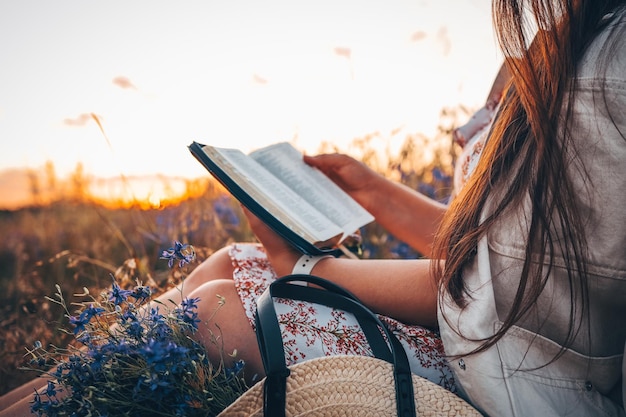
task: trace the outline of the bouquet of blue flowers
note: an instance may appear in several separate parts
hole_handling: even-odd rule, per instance
[[[64,308],[77,343],[65,348],[53,347],[47,350],[38,342],[29,352],[32,358],[31,363],[43,367],[49,378],[46,389],[35,393],[31,408],[33,414],[44,416],[215,416],[248,389],[242,377],[243,361],[232,359],[230,366],[225,366],[224,360],[217,364],[211,363],[208,358],[206,347],[193,338],[200,322],[197,312],[199,298],[186,298],[177,306],[169,307],[157,300],[153,300],[151,288],[139,284],[133,289],[122,289],[114,279],[112,287],[98,298],[90,297],[87,290],[82,296],[89,297],[89,301],[78,303],[78,310],[71,314],[59,286],[54,298],[48,298]],[[164,251],[162,257],[168,260],[171,267],[176,259],[181,267],[192,260],[193,247],[175,242],[174,247]]]

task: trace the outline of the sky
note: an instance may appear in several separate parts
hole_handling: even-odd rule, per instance
[[[379,132],[384,136],[397,128],[409,132],[434,133],[442,106],[481,106],[501,62],[491,24],[490,0],[179,0],[115,0],[101,1],[69,0],[0,0],[0,171],[16,168],[41,168],[51,160],[59,177],[72,172],[80,161],[86,173],[101,177],[154,174],[188,177],[207,175],[186,148],[193,141],[247,151],[279,141],[288,140],[312,154],[322,140],[342,145],[366,133]]]

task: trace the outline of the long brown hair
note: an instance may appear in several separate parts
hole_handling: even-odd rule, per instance
[[[581,323],[588,313],[587,266],[585,260],[586,240],[577,197],[567,174],[572,167],[570,157],[574,154],[567,127],[571,114],[577,67],[587,47],[602,28],[604,16],[626,2],[621,0],[493,0],[494,22],[498,39],[512,77],[479,163],[470,179],[452,203],[444,218],[435,243],[434,257],[445,260],[445,264],[433,263],[435,275],[439,280],[442,298],[447,292],[459,307],[465,307],[469,297],[463,281],[463,270],[474,261],[478,242],[504,213],[528,199],[532,208],[524,263],[514,300],[500,330],[493,336],[484,340],[472,353],[483,351],[492,346],[533,307],[547,282],[556,252],[563,255],[570,285],[570,323],[564,346],[569,346],[574,341]],[[538,29],[531,42],[533,24]],[[490,212],[484,213],[489,199]],[[517,170],[511,179],[512,167]],[[535,22],[529,22],[529,16],[534,17]],[[496,191],[498,200],[492,203]],[[548,259],[537,258],[540,253]]]

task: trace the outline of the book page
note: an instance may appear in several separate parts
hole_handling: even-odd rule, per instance
[[[203,151],[251,197],[281,222],[298,234],[312,243],[325,241],[341,234],[342,230],[297,194],[282,183],[258,163],[239,150],[204,146]]]
[[[306,164],[302,159],[302,154],[289,143],[279,143],[253,152],[249,155],[271,172],[284,183],[335,223],[342,228],[344,235],[351,233],[366,224],[374,220],[373,216],[369,213],[330,179],[320,171]]]

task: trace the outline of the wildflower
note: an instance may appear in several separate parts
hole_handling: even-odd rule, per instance
[[[47,373],[50,378],[48,385],[34,395],[30,409],[34,415],[50,417],[63,415],[80,417],[91,416],[121,415],[146,416],[150,415],[191,416],[217,415],[248,388],[240,375],[244,367],[244,361],[237,361],[229,368],[225,368],[223,362],[216,364],[209,363],[207,348],[190,336],[197,330],[199,321],[197,310],[200,298],[184,298],[176,309],[170,310],[163,306],[148,307],[151,291],[146,287],[137,286],[134,290],[123,290],[114,280],[110,291],[103,295],[104,302],[83,303],[75,315],[68,315],[70,324],[74,327],[74,339],[84,344],[85,349],[70,350],[53,347],[49,353],[37,342],[32,353],[44,364],[57,363],[56,368]],[[67,307],[59,288],[58,300],[67,313]],[[111,331],[108,324],[116,325],[116,331]],[[60,391],[67,395],[59,396]]]
[[[179,261],[178,265],[182,268],[186,264],[191,263],[195,258],[195,251],[192,245],[187,244],[183,244],[178,241],[174,241],[174,246],[168,249],[163,251],[160,259],[167,259],[169,268],[173,267],[175,260]]]
[[[89,321],[94,317],[98,316],[101,313],[105,311],[105,309],[101,307],[96,307],[95,308],[93,304],[89,304],[91,305],[81,313],[81,318],[82,316],[85,320]]]
[[[78,334],[74,333],[76,334],[76,340],[80,343],[85,346],[91,346],[93,341],[94,341],[92,336],[93,335],[83,329],[82,333]]]
[[[137,321],[133,321],[130,325],[126,327],[126,331],[128,335],[137,340],[141,339],[144,333],[144,328],[141,323]]]
[[[200,301],[200,298],[190,298],[186,297],[188,298],[183,299],[181,303],[181,307],[182,307],[184,311],[194,310],[197,309],[198,302]]]
[[[148,329],[147,337],[152,337],[158,339],[162,339],[168,337],[172,332],[172,328],[167,322],[165,316],[160,313],[158,307],[154,307],[156,308],[152,308],[148,318],[150,325]]]
[[[74,327],[73,333],[76,335],[84,331],[85,331],[85,327],[89,322],[89,320],[86,320],[84,316],[82,314],[78,317],[72,316],[69,317],[70,325],[71,323]]]
[[[155,373],[150,373],[150,374],[143,382],[148,385],[151,391],[155,391],[159,388],[168,388],[171,384],[167,381],[163,380],[159,374]]]
[[[47,382],[46,395],[50,398],[56,396],[57,393],[56,388],[54,382],[50,381]]]
[[[140,302],[144,302],[146,300],[152,295],[152,291],[150,287],[146,286],[136,286],[134,290],[132,291],[131,296],[136,300]]]
[[[138,319],[134,311],[130,310],[123,311],[121,314],[120,319],[121,319],[123,323],[131,322],[135,322],[139,320]]]
[[[186,348],[171,341],[158,341],[154,339],[150,339],[146,344],[141,347],[139,351],[144,358],[149,366],[158,372],[163,372],[167,371],[171,372],[175,372],[179,369],[181,364],[179,362],[189,350]]]
[[[177,317],[190,327],[194,333],[198,328],[198,323],[201,321],[198,319],[197,308],[197,304],[200,299],[198,298],[186,298],[181,301],[180,307],[175,310],[175,314],[177,314]]]
[[[32,402],[31,408],[31,412],[32,414],[36,414],[40,416],[42,415],[42,410],[43,406],[41,396],[35,389],[34,399]]]
[[[109,300],[114,302],[117,306],[125,301],[126,301],[129,295],[133,292],[128,290],[123,290],[114,280],[113,282],[112,288],[109,294]]]
[[[228,368],[225,369],[225,374],[228,379],[229,379],[238,375],[243,369],[245,365],[245,363],[243,360],[239,360],[234,363],[232,367]]]

